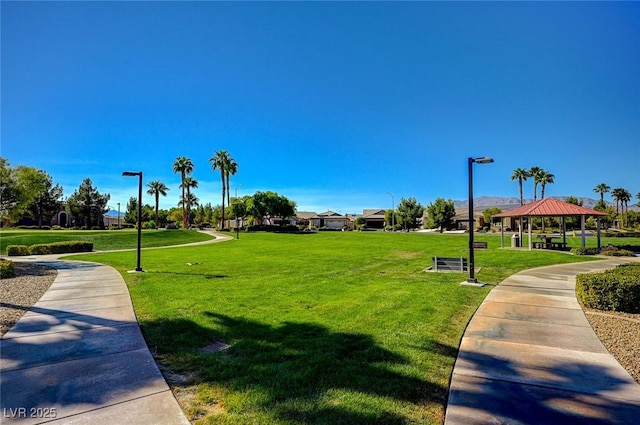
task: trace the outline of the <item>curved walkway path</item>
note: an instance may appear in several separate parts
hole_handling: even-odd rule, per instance
[[[452,377],[445,421],[445,425],[494,424],[630,424],[640,421],[640,387],[604,347],[590,326],[575,296],[575,278],[576,274],[612,268],[626,260],[607,260],[551,266],[522,271],[507,278],[490,292],[469,323],[462,340]]]
[[[59,260],[57,256],[36,256],[25,259],[57,268],[58,274],[52,285],[42,297],[0,340],[0,423],[36,424],[45,422],[55,424],[95,424],[185,425],[189,424],[158,368],[147,347],[139,328],[126,284],[120,274],[111,267],[95,263]],[[203,243],[212,243],[230,239],[223,235],[213,235],[217,238]]]

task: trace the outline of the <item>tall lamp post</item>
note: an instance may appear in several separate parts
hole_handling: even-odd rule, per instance
[[[124,176],[139,176],[138,206],[137,217],[137,226],[138,230],[137,237],[137,264],[134,272],[143,272],[143,269],[141,267],[141,229],[142,225],[141,221],[141,217],[142,191],[142,183],[143,175],[142,171],[138,172],[130,172],[126,171],[121,174]]]
[[[473,163],[483,164],[495,162],[491,157],[484,157],[479,157],[475,158],[469,157],[468,160],[469,198],[468,202],[469,206],[469,262],[468,266],[469,270],[469,277],[465,283],[478,284],[476,276],[475,278],[474,257],[474,222],[473,191]]]
[[[391,196],[392,204],[392,216],[391,214],[392,222],[392,231],[395,231],[395,210],[394,195],[389,192],[386,193]]]

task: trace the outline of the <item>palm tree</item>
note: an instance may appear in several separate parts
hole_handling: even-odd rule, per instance
[[[513,172],[511,176],[511,180],[514,181],[514,180],[518,180],[519,185],[520,201],[521,205],[524,205],[523,198],[523,182],[527,180],[530,176],[528,171],[521,168],[516,168]]]
[[[184,208],[182,209],[190,212],[192,207],[197,207],[199,204],[199,199],[192,193],[187,193],[185,198],[181,198],[180,202],[179,200],[179,205],[180,205]]]
[[[627,190],[623,188],[620,192],[620,200],[623,214],[628,212],[628,203],[631,199],[631,193]],[[627,221],[629,220],[628,219],[627,215],[625,214],[624,218],[627,218]],[[628,226],[628,222],[626,224]]]
[[[186,199],[191,199],[190,194],[191,196],[191,188],[198,188],[198,181],[193,178],[194,177],[187,176],[183,181],[181,188],[183,185],[186,190]],[[187,216],[186,225],[186,229],[191,225],[190,220],[191,206],[188,202],[186,205],[186,218]]]
[[[636,193],[636,198],[640,201],[640,192],[637,194]],[[640,206],[640,203],[639,201],[638,206]]]
[[[230,183],[229,179],[230,175],[235,175],[237,172],[238,168],[238,164],[235,159],[230,156],[228,158],[228,162],[226,167],[226,181],[227,201],[227,205],[230,205]]]
[[[555,176],[551,173],[545,170],[543,170],[540,176],[541,190],[541,199],[544,199],[545,193],[545,188],[546,184],[553,184]]]
[[[226,179],[227,167],[229,163],[229,153],[224,150],[218,150],[209,160],[213,171],[218,170],[220,171],[222,186],[222,208],[221,229],[225,228],[224,227],[224,216],[226,192]]]
[[[173,173],[181,173],[182,199],[185,199],[185,192],[184,181],[187,175],[192,173],[194,166],[190,158],[184,157],[177,157],[173,164]],[[185,206],[186,205],[182,205],[183,219],[183,227],[186,228],[187,226],[187,220]]]
[[[541,184],[541,176],[544,171],[542,168],[536,166],[532,167],[528,170],[529,177],[530,176],[534,181],[534,199],[533,197],[534,203],[537,199],[537,187],[540,182]]]
[[[166,196],[169,189],[165,184],[157,180],[148,183],[149,191],[148,189],[147,193],[155,196],[155,221],[156,229],[159,228],[159,220],[158,216],[159,206],[159,195]]]
[[[601,204],[604,204],[604,194],[609,192],[612,189],[608,185],[604,183],[600,183],[592,190],[596,193],[599,193],[600,195]]]
[[[619,206],[622,194],[622,191],[625,189],[619,188],[615,188],[611,190],[612,198],[613,198],[616,204],[616,214],[619,214]]]

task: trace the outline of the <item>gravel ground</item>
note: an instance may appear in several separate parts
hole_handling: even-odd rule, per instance
[[[15,262],[16,277],[0,280],[0,337],[4,335],[19,319],[30,307],[38,301],[47,290],[56,278],[57,274],[57,270],[44,266],[35,264],[20,262]]]
[[[37,302],[55,280],[57,273],[54,269],[41,265],[15,262],[16,276],[13,278],[0,280],[0,337],[5,334],[30,307]],[[629,314],[613,312],[604,312],[597,310],[585,309],[586,317],[600,339],[609,351],[636,381],[640,383],[640,314]]]
[[[585,309],[586,317],[600,339],[608,350],[639,384],[640,382],[640,314],[632,314],[612,312],[604,312],[599,310]]]

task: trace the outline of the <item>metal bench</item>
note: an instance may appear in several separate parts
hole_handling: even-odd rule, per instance
[[[466,258],[460,257],[438,257],[434,256],[432,270],[435,271],[455,271],[464,272],[468,271],[468,263]]]
[[[475,248],[486,249],[488,248],[488,242],[484,241],[474,241],[473,243],[473,247]]]

